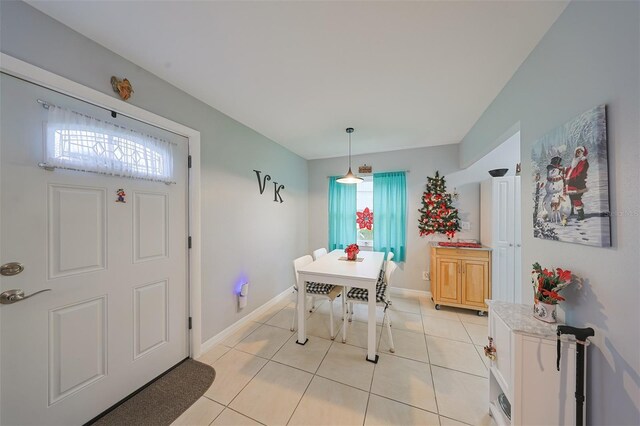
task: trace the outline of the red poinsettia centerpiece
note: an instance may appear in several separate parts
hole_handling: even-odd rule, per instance
[[[573,276],[571,271],[559,268],[549,270],[541,267],[539,263],[535,262],[532,268],[532,282],[534,286],[534,296],[536,300],[549,304],[556,304],[566,299],[558,293],[573,282]]]
[[[356,244],[350,244],[345,250],[346,255],[347,253],[347,259],[355,261],[357,259],[357,255],[359,252],[359,246]]]

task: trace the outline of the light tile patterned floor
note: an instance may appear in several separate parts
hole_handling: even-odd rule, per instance
[[[217,377],[209,390],[174,423],[182,425],[418,425],[491,425],[493,420],[488,416],[487,397],[488,388],[487,365],[481,356],[486,337],[487,317],[477,317],[476,312],[444,307],[437,311],[431,300],[424,297],[392,297],[391,316],[396,353],[390,353],[387,332],[377,324],[377,339],[380,358],[377,365],[365,361],[366,331],[366,307],[357,307],[353,322],[349,323],[347,344],[341,344],[343,323],[336,303],[335,333],[339,333],[334,342],[329,339],[328,302],[318,304],[308,319],[309,341],[304,347],[296,344],[296,335],[289,330],[294,298],[293,294],[290,300],[283,301],[199,358],[216,369]]]

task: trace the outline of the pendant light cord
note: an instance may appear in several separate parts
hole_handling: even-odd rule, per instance
[[[349,132],[349,170],[351,170],[351,132]]]

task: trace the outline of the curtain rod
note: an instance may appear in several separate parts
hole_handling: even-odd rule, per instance
[[[384,171],[372,173],[360,173],[357,175],[362,176],[371,176],[375,174],[376,173],[386,173],[399,172],[410,173],[410,170],[394,170],[392,171]],[[328,178],[326,179],[333,177],[340,177],[337,175],[331,176],[329,175],[325,177]]]
[[[100,171],[87,170],[79,167],[69,167],[65,166],[53,165],[43,162],[40,162],[36,165],[40,168],[49,171],[53,171],[56,169],[76,171],[116,177],[122,177],[127,178],[147,181],[158,182],[168,185],[176,184],[176,182],[167,180],[152,178],[145,177],[141,176],[132,176],[123,174]]]

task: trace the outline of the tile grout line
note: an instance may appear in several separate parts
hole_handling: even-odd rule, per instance
[[[331,341],[331,343],[328,348],[319,364],[315,371],[312,375],[311,379],[308,384],[301,396],[299,400],[286,423],[286,425],[288,425],[293,417],[298,408],[308,389],[316,376],[316,374],[322,364],[334,342],[335,341]],[[320,377],[322,376],[317,376]]]
[[[427,352],[429,359],[429,368],[434,396],[438,417],[440,414],[437,395],[434,377],[433,376],[433,371],[431,361],[431,356],[429,350],[429,346],[426,337],[428,335],[424,334],[425,344],[427,348]]]
[[[226,408],[244,417],[246,417],[262,425],[265,425],[265,423],[263,423],[251,417],[236,410],[232,408],[227,406]]]
[[[367,402],[365,408],[364,416],[363,421],[363,426],[365,425],[367,417],[369,404],[371,395],[373,381],[374,381],[376,369],[379,364],[375,363],[374,368],[372,375],[368,393],[367,394]],[[376,348],[376,355],[379,356],[378,352],[380,352],[380,346],[382,342],[382,336],[384,325],[384,316],[383,319],[380,335],[378,337],[378,344]],[[389,318],[386,319],[389,321]]]
[[[463,421],[452,418],[451,417],[442,415],[441,417],[452,420],[456,422],[461,423],[467,425],[472,425],[468,423]]]
[[[278,348],[271,358],[266,358],[253,354],[249,354],[261,359],[265,359],[267,361],[256,373],[247,383],[232,399],[227,405],[228,408],[232,409],[230,405],[242,392],[257,376],[269,363],[273,357],[284,345],[289,340],[291,336],[290,337],[286,339],[284,343],[280,346]],[[237,349],[235,350],[237,350],[241,352],[248,353]],[[261,327],[258,327],[254,332],[258,329]],[[260,422],[259,422],[259,423],[263,424]],[[250,416],[245,416],[248,417]]]
[[[377,397],[381,398],[398,403],[399,404],[412,408],[432,414],[436,415],[440,415],[438,413],[424,408],[420,407],[401,401],[394,399],[390,397],[371,392],[371,395],[377,396]]]
[[[237,397],[255,378],[262,370],[268,364],[269,360],[267,360],[264,364],[251,378],[242,388],[229,402],[226,406],[227,408],[232,409],[230,406],[231,404]],[[260,358],[263,359],[265,358]]]

